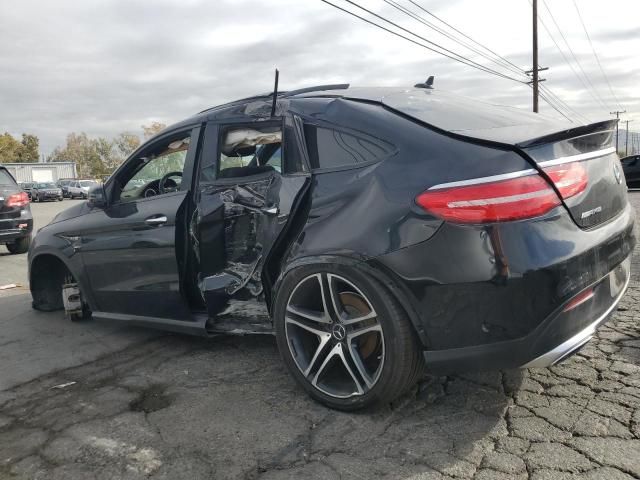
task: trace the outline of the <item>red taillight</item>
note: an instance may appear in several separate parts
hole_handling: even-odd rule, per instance
[[[580,193],[586,189],[588,182],[588,176],[587,171],[583,164],[579,162],[568,163],[544,168],[545,173],[549,176],[560,193],[563,199],[567,199]]]
[[[532,172],[524,176],[497,181],[491,181],[470,185],[446,187],[427,190],[416,197],[416,203],[424,209],[433,214],[446,220],[459,223],[484,223],[524,219],[542,215],[561,204],[561,201],[551,186],[540,176]]]
[[[29,203],[29,199],[27,193],[23,192],[19,192],[11,195],[6,198],[5,203],[6,207],[21,207],[25,206]]]
[[[567,312],[574,309],[594,297],[594,292],[593,288],[590,288],[577,295],[564,307],[563,312]]]

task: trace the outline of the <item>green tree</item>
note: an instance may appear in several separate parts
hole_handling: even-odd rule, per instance
[[[160,132],[166,128],[166,124],[157,121],[153,121],[150,125],[142,125],[145,140],[148,139]]]
[[[117,154],[120,158],[120,163],[127,159],[141,144],[140,138],[136,135],[128,132],[123,132],[118,135],[114,140],[114,147]]]
[[[6,132],[0,136],[0,163],[29,162],[37,162],[39,159],[39,140],[37,136],[30,134],[23,133],[21,142]]]
[[[0,136],[0,163],[11,163],[15,162],[20,161],[19,158],[23,149],[23,145],[11,135],[6,132]]]
[[[38,162],[39,158],[39,139],[36,135],[23,133],[21,143],[22,147],[19,153],[18,158],[18,162]]]
[[[76,163],[78,174],[81,178],[89,178],[100,174],[103,169],[99,162],[101,162],[96,143],[96,141],[89,138],[85,132],[79,134],[75,133],[68,134],[66,140],[66,145],[63,147],[56,147],[49,157],[49,161],[55,162],[62,161],[71,161]]]
[[[73,133],[67,135],[66,144],[62,147],[56,147],[47,159],[52,162],[68,161],[76,162],[79,177],[96,178],[113,173],[140,145],[141,141],[138,135],[128,132],[123,132],[112,139],[101,137],[91,138],[85,133]],[[152,122],[151,124],[142,126],[144,138],[147,139],[165,129],[166,125],[159,122]],[[23,141],[25,150],[27,144],[33,145],[33,138],[25,139],[23,135]],[[1,137],[0,137],[0,151],[2,148]]]

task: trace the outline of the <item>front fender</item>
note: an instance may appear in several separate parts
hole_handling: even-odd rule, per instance
[[[80,287],[84,299],[92,310],[97,309],[91,289],[89,280],[85,275],[82,261],[80,255],[74,251],[73,246],[71,242],[55,235],[49,235],[45,243],[39,233],[35,238],[29,251],[28,258],[28,279],[32,285],[33,265],[36,260],[45,256],[51,256],[56,258],[63,263],[76,280]]]

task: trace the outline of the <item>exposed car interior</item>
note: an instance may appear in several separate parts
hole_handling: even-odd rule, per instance
[[[177,191],[180,187],[186,157],[190,142],[190,136],[188,136],[171,141],[152,152],[147,152],[144,156],[140,157],[139,162],[124,182],[119,198],[122,203]]]
[[[282,169],[282,129],[278,126],[266,126],[259,129],[251,128],[230,128],[223,131],[223,140],[218,163],[218,179],[224,179],[251,176],[275,170],[280,173]],[[213,180],[213,174],[216,166],[212,165],[203,169],[203,179],[208,180]]]

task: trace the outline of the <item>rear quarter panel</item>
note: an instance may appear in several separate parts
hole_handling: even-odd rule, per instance
[[[376,164],[345,170],[314,172],[308,200],[308,217],[305,227],[292,246],[289,261],[306,256],[329,254],[352,256],[365,259],[380,256],[428,240],[442,224],[441,220],[428,214],[416,206],[414,197],[433,185],[527,169],[532,167],[523,157],[512,151],[466,142],[432,131],[419,123],[386,110],[382,106],[339,99],[323,100],[314,99],[309,103],[292,101],[291,109],[307,121],[379,138],[395,146],[395,154]]]

